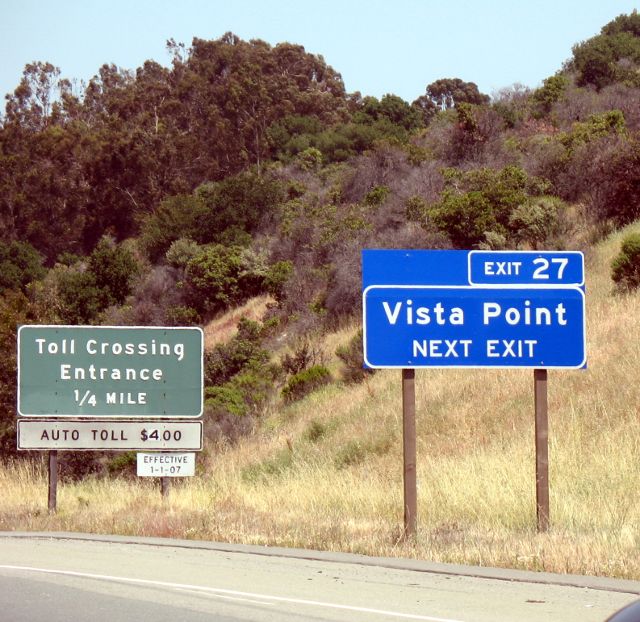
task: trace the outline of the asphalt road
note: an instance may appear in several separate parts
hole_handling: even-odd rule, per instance
[[[435,622],[553,622],[602,622],[615,611],[640,597],[640,582],[619,581],[515,572],[346,555],[170,540],[91,536],[14,534],[0,533],[0,619],[4,622],[126,622],[229,622],[244,621],[267,622],[331,621],[368,622],[403,620],[419,620]]]

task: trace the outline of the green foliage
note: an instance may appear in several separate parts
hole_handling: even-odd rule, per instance
[[[226,384],[222,386],[207,387],[205,394],[206,397],[205,404],[208,414],[218,417],[224,414],[230,414],[236,417],[244,417],[248,412],[248,406],[240,389],[232,384]]]
[[[304,171],[318,171],[322,165],[322,152],[318,149],[314,147],[308,147],[299,153],[296,158],[297,165]]]
[[[369,96],[364,98],[360,109],[355,117],[356,122],[369,125],[374,125],[378,123],[378,128],[394,126],[408,132],[417,129],[422,126],[422,116],[418,110],[410,105],[400,97],[392,94],[385,94],[380,101],[373,97]]]
[[[536,90],[533,94],[531,99],[534,106],[534,115],[539,118],[548,115],[551,111],[554,104],[561,100],[569,84],[569,80],[563,74],[559,74],[546,78],[543,82],[543,86]]]
[[[337,469],[343,469],[363,463],[369,455],[378,456],[386,454],[391,449],[393,441],[393,436],[366,441],[360,440],[353,440],[340,447],[334,458],[334,464]]]
[[[176,268],[185,268],[189,262],[191,260],[195,257],[198,251],[198,244],[189,238],[180,238],[172,242],[168,250],[166,251],[165,258],[168,264]]]
[[[226,344],[219,344],[211,352],[205,353],[205,415],[209,426],[216,431],[217,436],[230,440],[251,430],[251,421],[262,413],[275,392],[274,384],[280,371],[276,366],[269,363],[269,354],[261,344],[266,329],[257,323],[243,318],[238,325],[238,334]]]
[[[203,316],[214,314],[262,292],[264,288],[264,279],[267,267],[253,261],[255,257],[241,247],[218,244],[210,244],[199,248],[197,252],[187,263],[185,273],[185,284],[188,289],[187,300],[188,305],[195,309]]]
[[[419,196],[411,196],[405,202],[405,215],[408,221],[413,222],[422,223],[428,215],[428,204],[424,198]]]
[[[315,365],[299,372],[290,377],[282,391],[282,396],[286,402],[292,402],[301,399],[310,393],[323,386],[330,383],[332,379],[330,371],[322,365]]]
[[[640,75],[637,71],[640,67],[640,16],[635,10],[629,15],[621,15],[602,28],[601,34],[574,46],[571,67],[577,71],[577,84],[580,86],[593,85],[599,90],[616,82],[621,82],[633,86],[640,86]]]
[[[570,132],[561,135],[560,140],[571,154],[580,145],[611,135],[620,135],[625,133],[625,121],[623,113],[619,110],[611,110],[604,113],[597,113],[589,116],[586,121],[574,123]]]
[[[208,211],[204,203],[198,196],[188,195],[176,195],[164,199],[156,210],[147,216],[143,221],[141,229],[141,245],[152,262],[158,262],[168,251],[172,243],[182,238],[188,238],[193,240],[200,239],[201,225],[208,215]]]
[[[99,313],[107,307],[109,298],[104,291],[97,287],[94,276],[90,271],[75,267],[64,270],[60,270],[55,273],[55,278],[60,301],[59,308],[62,322],[74,325],[91,324],[96,321]]]
[[[614,259],[612,263],[612,279],[616,285],[616,289],[620,291],[628,291],[640,288],[640,233],[634,233],[626,236],[622,243],[620,252]]]
[[[201,184],[195,192],[197,199],[202,202],[205,212],[204,217],[198,221],[199,230],[189,237],[201,243],[222,241],[225,232],[234,229],[250,233],[254,232],[260,223],[273,215],[276,207],[285,198],[285,186],[280,182],[254,171],[248,170],[214,183]]]
[[[602,167],[601,177],[593,181],[598,184],[599,212],[598,217],[612,219],[615,223],[622,225],[632,222],[640,217],[640,143],[637,139],[627,143],[613,154]]]
[[[261,348],[262,330],[259,323],[243,318],[239,321],[237,334],[227,344],[219,344],[209,352],[205,353],[204,367],[205,371],[205,384],[210,385],[220,385],[226,383],[235,375],[240,373],[242,369],[250,363],[256,363],[265,366],[269,357],[268,352]]]
[[[107,463],[107,469],[110,475],[115,476],[124,476],[135,477],[137,469],[137,457],[136,452],[131,451],[120,453],[110,458]]]
[[[364,197],[363,202],[365,205],[374,207],[379,206],[383,204],[387,198],[390,192],[390,188],[387,186],[376,186],[369,191]]]
[[[346,345],[339,346],[336,350],[336,354],[344,365],[341,373],[344,381],[350,383],[358,383],[363,381],[374,373],[375,370],[364,367],[364,363],[362,341],[363,337],[362,328],[348,341]]]
[[[264,279],[264,287],[267,293],[274,297],[276,301],[281,301],[284,294],[284,288],[287,282],[293,273],[294,268],[292,260],[283,260],[272,264],[268,269]]]
[[[560,213],[565,207],[563,202],[556,197],[542,196],[528,198],[525,202],[518,206],[513,210],[509,219],[509,229],[513,240],[517,243],[524,243],[531,248],[535,249],[542,248],[547,240],[551,239],[558,232]]]
[[[91,254],[88,261],[88,270],[93,276],[95,285],[104,295],[105,299],[103,303],[105,307],[114,304],[122,304],[131,292],[132,282],[139,271],[139,267],[132,253],[122,245],[116,245],[112,238],[103,237],[99,242]]]
[[[472,82],[466,82],[458,78],[446,78],[437,80],[426,87],[426,95],[439,110],[445,110],[459,106],[462,103],[480,105],[489,103],[490,99],[487,95],[480,93],[476,84]]]
[[[95,322],[101,312],[111,305],[122,304],[131,292],[132,284],[139,271],[139,266],[131,252],[121,245],[117,245],[111,238],[103,237],[85,263],[80,262],[71,267],[59,266],[52,272],[52,276],[59,301],[60,320],[70,324],[89,324]]]
[[[14,241],[7,243],[0,241],[0,292],[6,289],[25,291],[26,285],[32,281],[42,278],[45,274],[42,255],[30,244],[26,242]]]
[[[16,339],[18,327],[31,319],[28,301],[21,291],[8,291],[0,293],[0,350],[3,354],[0,358],[0,450],[4,456],[14,455],[16,451],[16,415],[17,339]]]
[[[168,325],[173,326],[197,326],[199,323],[199,315],[197,311],[190,307],[182,305],[176,305],[174,306],[170,306],[166,309],[166,313],[165,315]]]
[[[520,220],[511,221],[512,213],[527,201],[530,196],[537,196],[543,193],[546,186],[541,180],[529,177],[522,168],[514,166],[508,166],[500,170],[486,168],[463,172],[456,169],[445,170],[445,188],[439,201],[431,206],[428,211],[429,218],[438,228],[449,236],[454,246],[458,248],[476,248],[487,241],[487,233],[492,232],[507,239],[516,235],[512,227],[520,227]]]

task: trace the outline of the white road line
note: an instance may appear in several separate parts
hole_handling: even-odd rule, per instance
[[[215,594],[227,595],[245,598],[262,599],[285,603],[305,605],[315,607],[350,611],[361,613],[366,613],[411,620],[419,620],[427,622],[463,622],[459,620],[369,608],[310,600],[284,597],[202,586],[169,582],[104,575],[71,571],[11,565],[0,565],[0,569],[24,571],[110,581],[143,585],[155,586],[186,590],[193,590]]]
[[[234,601],[245,602],[266,606],[271,606],[275,604],[275,603],[264,600],[258,600],[227,595],[207,593],[203,594],[203,589],[196,589],[176,588],[178,591],[192,594],[205,595],[211,598],[221,599]]]

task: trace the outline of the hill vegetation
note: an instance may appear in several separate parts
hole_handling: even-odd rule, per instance
[[[256,513],[273,514],[289,493],[316,516],[320,500],[297,489],[335,469],[337,482],[322,534],[296,536],[291,522],[278,523],[280,531],[200,531],[190,535],[363,550],[390,551],[397,498],[358,493],[354,481],[364,478],[387,492],[397,440],[391,374],[363,372],[357,326],[360,309],[360,249],[365,248],[579,249],[585,251],[593,275],[589,290],[590,372],[568,375],[556,405],[562,412],[559,426],[581,441],[594,432],[613,445],[602,448],[603,465],[611,448],[638,441],[629,405],[638,403],[632,374],[638,353],[624,336],[638,334],[633,311],[638,256],[636,219],[640,218],[640,15],[635,11],[607,23],[597,37],[575,44],[572,57],[536,90],[514,85],[489,96],[457,77],[436,80],[412,103],[390,93],[380,99],[347,91],[338,72],[300,46],[242,40],[230,33],[213,42],[195,38],[190,48],[169,40],[170,68],[149,61],[132,72],[105,64],[87,85],[75,85],[47,61],[28,64],[0,119],[0,345],[0,446],[5,457],[15,455],[16,328],[19,324],[202,325],[219,336],[209,338],[205,357],[206,445],[223,452],[207,457],[207,475],[220,471],[222,496],[214,495],[236,521],[244,503]],[[423,407],[438,419],[420,440],[430,468],[439,473],[442,490],[430,489],[428,507],[448,499],[430,527],[434,542],[453,544],[469,562],[465,538],[479,524],[489,540],[493,527],[456,497],[462,490],[477,501],[492,470],[514,486],[501,501],[506,530],[526,530],[530,514],[516,498],[529,485],[515,468],[524,460],[527,406],[522,376],[504,377],[499,385],[482,372],[435,374],[422,387],[433,401]],[[622,480],[609,509],[587,526],[572,504],[559,521],[571,534],[589,532],[638,515]],[[65,479],[130,472],[131,456],[66,455],[61,462]],[[246,498],[255,486],[280,500],[253,507]],[[480,488],[448,482],[446,468],[455,466]],[[230,322],[228,314],[247,303],[255,315]],[[609,336],[625,354],[614,366],[599,363],[613,358]],[[562,454],[568,470],[575,473],[582,458]],[[368,546],[360,539],[379,532],[385,545]],[[604,471],[584,476],[602,491]],[[613,272],[619,294],[612,297],[611,264],[622,247]],[[608,389],[606,395],[589,383],[597,374]],[[640,576],[633,564],[615,574]],[[631,226],[628,242],[615,231]],[[386,414],[376,424],[373,403]],[[637,548],[637,530],[625,532]],[[615,512],[626,503],[625,518]]]

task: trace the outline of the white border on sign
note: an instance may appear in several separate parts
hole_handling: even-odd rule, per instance
[[[470,250],[467,257],[468,269],[467,278],[470,286],[481,287],[486,285],[498,287],[502,285],[507,287],[520,286],[535,288],[544,287],[565,288],[577,286],[584,287],[585,283],[584,252],[578,251],[514,251],[502,250],[498,251],[486,250]],[[575,282],[560,282],[551,284],[537,283],[524,284],[506,283],[502,284],[482,283],[474,283],[472,280],[472,267],[471,269],[472,258],[473,254],[477,255],[484,254],[497,255],[501,254],[536,255],[541,257],[555,255],[575,255],[579,256],[581,264],[581,271],[582,281],[577,283]]]
[[[430,285],[370,285],[363,290],[362,299],[363,345],[363,357],[365,365],[372,369],[493,369],[580,369],[585,368],[587,359],[586,348],[586,298],[584,290],[578,286],[566,286],[542,285],[538,286],[522,285],[502,285],[496,286],[486,285],[460,285],[452,286]],[[475,291],[484,290],[490,291],[497,290],[547,290],[564,291],[571,290],[579,292],[582,298],[582,324],[583,341],[582,346],[584,357],[580,364],[572,366],[507,365],[483,365],[479,364],[469,365],[385,365],[372,364],[366,359],[367,347],[366,301],[368,292],[374,289],[432,289],[471,290]]]
[[[60,414],[53,413],[49,414],[38,413],[34,414],[25,414],[20,411],[21,401],[20,397],[21,377],[20,352],[21,334],[23,329],[52,328],[90,329],[125,330],[172,331],[178,330],[185,331],[199,331],[201,336],[200,343],[201,370],[200,385],[200,412],[196,415],[163,415],[159,414],[147,415],[122,415],[120,420],[133,419],[139,420],[156,419],[168,419],[191,420],[201,418],[204,413],[204,330],[199,327],[185,327],[133,326],[104,326],[82,325],[55,325],[23,324],[18,327],[17,336],[17,404],[16,409],[19,416],[29,418],[44,418],[49,417],[62,419],[75,418],[82,418],[90,420],[97,420],[118,419],[118,415],[96,415]]]

